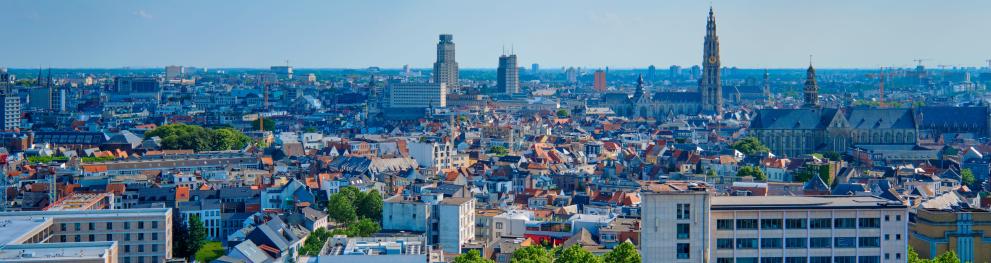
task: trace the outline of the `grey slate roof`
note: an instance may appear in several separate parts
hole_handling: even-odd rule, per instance
[[[751,129],[796,129],[803,130],[822,129],[826,128],[839,111],[836,109],[763,109],[758,111],[755,118],[751,123]]]
[[[885,109],[863,108],[855,108],[847,111],[846,117],[852,128],[861,129],[911,129],[915,128],[915,120],[911,109]]]

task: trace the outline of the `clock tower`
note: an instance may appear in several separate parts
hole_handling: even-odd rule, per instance
[[[706,28],[706,35],[704,39],[704,49],[701,78],[699,80],[699,91],[701,98],[701,112],[708,114],[721,114],[723,110],[722,92],[720,72],[721,63],[719,55],[719,42],[716,33],[716,27],[714,15],[712,8],[710,7]]]

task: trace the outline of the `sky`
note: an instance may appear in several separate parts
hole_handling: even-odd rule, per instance
[[[457,47],[457,60],[462,68],[495,68],[504,48],[518,54],[520,67],[539,62],[542,69],[568,66],[626,68],[689,66],[701,63],[705,23],[710,1],[686,0],[637,0],[615,1],[587,0],[514,0],[480,1],[444,0],[222,1],[67,0],[3,0],[0,17],[3,27],[0,40],[0,67],[23,68],[51,67],[78,68],[161,67],[167,65],[206,67],[264,67],[289,64],[299,68],[363,68],[371,66],[429,68],[434,63],[438,34],[452,33]],[[745,68],[796,68],[808,66],[810,54],[818,68],[876,68],[882,66],[913,66],[919,58],[925,65],[984,66],[991,57],[991,1],[857,0],[802,1],[786,0],[740,1],[718,0],[710,2],[715,9],[723,65]]]

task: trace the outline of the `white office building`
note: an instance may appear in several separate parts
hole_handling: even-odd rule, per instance
[[[462,253],[461,248],[475,238],[475,200],[471,198],[446,198],[441,194],[428,194],[430,195],[408,196],[397,195],[384,201],[382,230],[418,232],[425,233],[428,244],[437,246],[446,253]]]
[[[447,87],[447,83],[425,83],[403,82],[390,82],[387,87],[388,107],[393,108],[439,108],[446,107]]]
[[[906,205],[874,197],[848,196],[716,196],[703,184],[668,184],[659,187],[660,191],[643,192],[643,215],[641,252],[644,262],[685,262],[744,263],[864,263],[903,262],[907,256],[907,229],[908,211]]]

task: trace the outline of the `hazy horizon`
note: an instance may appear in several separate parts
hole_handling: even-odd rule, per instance
[[[572,1],[530,1],[468,2],[448,0],[402,1],[308,1],[287,3],[255,1],[208,2],[192,1],[158,2],[98,0],[94,1],[40,1],[12,0],[0,12],[0,23],[7,24],[5,41],[0,42],[0,67],[28,69],[42,67],[68,68],[156,68],[173,65],[215,68],[261,69],[288,63],[299,69],[360,69],[372,66],[395,69],[407,64],[418,69],[430,68],[435,59],[437,34],[453,33],[461,69],[494,69],[502,49],[515,49],[522,68],[538,62],[545,70],[578,65],[584,68],[641,69],[653,64],[661,71],[671,65],[690,66],[700,64],[708,1],[646,1],[602,2],[586,0]],[[921,0],[897,1],[863,1],[845,0],[820,2],[773,0],[757,2],[714,1],[723,67],[793,69],[807,67],[810,53],[818,69],[872,69],[880,67],[913,67],[919,57],[929,69],[941,66],[986,67],[991,54],[991,36],[986,31],[991,1],[966,0],[935,4]]]

